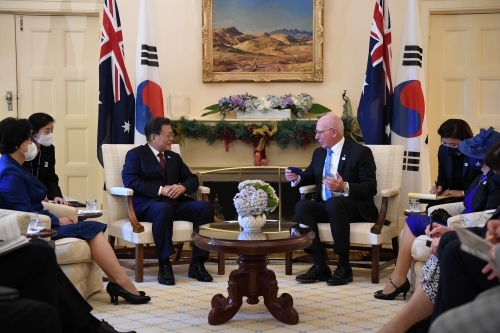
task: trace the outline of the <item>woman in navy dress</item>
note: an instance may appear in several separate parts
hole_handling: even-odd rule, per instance
[[[107,241],[103,233],[106,229],[107,225],[97,222],[86,222],[78,223],[68,216],[58,218],[43,208],[42,201],[46,200],[47,194],[46,187],[35,177],[23,167],[23,162],[32,160],[37,154],[37,147],[31,140],[31,126],[28,120],[24,119],[6,118],[0,122],[0,165],[0,208],[14,210],[37,213],[49,216],[51,220],[51,228],[57,231],[57,235],[53,239],[73,237],[86,240],[90,247],[92,257],[109,278],[111,284],[106,288],[112,300],[117,300],[117,296],[121,296],[131,303],[140,304],[148,302],[150,298],[139,293],[132,282],[122,269],[113,250]]]
[[[474,168],[468,156],[459,151],[458,146],[462,141],[472,138],[473,134],[469,125],[463,119],[448,119],[439,127],[438,132],[441,139],[441,145],[438,151],[438,175],[434,186],[431,187],[430,193],[448,197],[447,199],[439,201],[420,201],[423,203],[428,203],[428,207],[449,202],[453,202],[462,201],[465,195],[465,191],[469,189],[472,183],[481,173],[480,168]]]
[[[47,198],[54,201],[54,203],[60,204],[69,205],[67,201],[63,198],[62,192],[58,184],[59,179],[55,171],[55,148],[53,142],[54,118],[48,114],[39,112],[31,115],[28,119],[31,125],[32,135],[32,140],[35,144],[38,152],[36,156],[33,160],[24,162],[23,165],[27,170],[44,184],[47,190]]]
[[[472,138],[463,141],[459,144],[458,148],[462,154],[466,155],[473,167],[481,171],[481,174],[475,178],[470,187],[465,193],[463,213],[467,213],[492,209],[496,209],[500,204],[500,189],[495,184],[493,180],[494,173],[484,162],[486,152],[498,142],[500,142],[500,133],[495,131],[491,126],[488,130],[481,129],[479,134]],[[410,284],[406,276],[412,262],[411,250],[412,244],[416,237],[425,234],[425,230],[430,223],[429,215],[410,215],[406,220],[406,222],[401,239],[396,267],[383,290],[377,291],[374,295],[375,298],[387,300],[391,300],[401,293],[405,296],[407,292],[410,288]]]

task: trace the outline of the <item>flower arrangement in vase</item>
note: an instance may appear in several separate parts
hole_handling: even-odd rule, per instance
[[[247,113],[256,112],[265,113],[271,110],[284,110],[289,109],[295,117],[300,118],[305,114],[309,113],[318,114],[318,115],[330,112],[331,110],[319,104],[312,102],[313,97],[305,92],[298,95],[286,94],[282,96],[271,95],[269,94],[262,97],[257,97],[246,93],[239,95],[232,95],[228,97],[224,97],[219,100],[218,104],[211,105],[205,108],[210,111],[201,115],[204,116],[219,112],[223,120],[231,112]]]
[[[274,190],[269,184],[260,180],[245,180],[247,181],[240,182],[238,186],[239,191],[233,199],[234,204],[238,215],[238,222],[244,230],[258,230],[264,226],[266,222],[266,212],[272,212],[278,206],[279,199]]]

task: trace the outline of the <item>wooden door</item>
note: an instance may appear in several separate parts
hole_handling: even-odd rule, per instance
[[[437,179],[437,153],[440,141],[437,131],[441,123],[450,118],[459,118],[467,121],[475,134],[482,128],[493,126],[496,130],[500,130],[500,13],[484,14],[430,15],[430,49],[429,60],[428,117],[429,148],[431,160],[431,179]]]
[[[98,94],[98,69],[100,38],[99,33],[99,17],[79,16],[62,16],[15,15],[15,22],[17,53],[17,72],[19,103],[18,116],[25,119],[35,112],[47,112],[55,118],[54,143],[56,150],[56,171],[60,179],[59,183],[63,194],[84,202],[86,198],[97,198],[99,207],[103,201],[103,183],[102,168],[96,157]]]

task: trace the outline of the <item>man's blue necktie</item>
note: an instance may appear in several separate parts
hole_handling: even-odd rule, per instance
[[[325,179],[330,176],[330,167],[332,155],[332,151],[333,150],[329,149],[327,151],[327,156],[325,160],[324,173],[324,177]],[[325,197],[327,201],[331,196],[331,191],[325,186]]]

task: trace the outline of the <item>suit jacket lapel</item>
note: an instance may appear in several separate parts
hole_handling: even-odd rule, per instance
[[[342,176],[344,167],[348,156],[350,152],[351,144],[348,139],[345,139],[344,145],[343,145],[339,159],[338,167],[337,168],[337,172]]]
[[[143,147],[143,151],[145,156],[145,160],[157,171],[158,171],[163,178],[165,182],[167,181],[165,172],[162,168],[157,158],[154,154],[150,147],[146,143]]]

